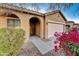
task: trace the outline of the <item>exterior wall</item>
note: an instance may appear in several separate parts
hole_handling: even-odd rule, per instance
[[[77,26],[78,32],[79,30],[79,24],[73,24]]]
[[[65,20],[63,18],[60,14],[61,13],[54,13],[56,14],[48,15],[46,17],[47,19],[53,21],[53,22],[57,22],[63,24],[65,24]]]
[[[7,17],[0,16],[0,28],[6,28],[7,26],[7,20],[6,22]]]
[[[25,43],[29,40],[30,34],[30,19],[33,17],[35,17],[39,19],[40,23],[40,27],[37,25],[36,29],[37,27],[37,32],[36,30],[37,33],[35,34],[39,35],[40,34],[40,37],[43,38],[48,39],[48,23],[51,22],[53,23],[65,25],[65,21],[64,18],[59,14],[61,13],[57,13],[50,15],[45,16],[45,17],[32,14],[28,13],[25,13],[13,10],[3,9],[1,11],[0,9],[0,13],[8,12],[8,11],[12,13],[13,14],[14,14],[19,17],[19,18],[21,22],[21,26],[19,27],[25,30],[25,35],[26,33],[25,38],[26,38]],[[0,28],[7,28],[7,21],[8,17],[0,16]],[[39,30],[39,28],[40,28],[40,29]],[[40,33],[39,32],[40,30]]]
[[[71,22],[68,22],[67,25],[70,25],[70,28],[75,24]]]
[[[48,15],[46,17],[46,23],[45,30],[46,28],[46,32],[45,35],[47,40],[48,36],[48,28],[47,30],[48,26],[48,22],[49,24],[50,22],[54,24],[60,24],[64,26],[66,25],[66,21],[64,19],[59,13],[54,13],[56,14]],[[63,26],[63,30],[64,32],[64,28]]]
[[[30,33],[30,22],[29,22],[32,17],[35,17],[39,19],[41,25],[39,26],[41,27],[40,30],[40,37],[43,38],[44,38],[44,18],[41,16],[34,15],[27,13],[28,14],[17,11],[9,10],[9,11],[19,17],[19,18],[21,22],[21,27],[20,28],[24,29],[26,33],[25,37],[26,39],[25,41],[26,43],[28,39],[29,41]],[[0,16],[0,28],[7,28],[7,17]],[[6,12],[6,9],[2,9],[1,11],[0,9],[1,14],[3,12]],[[38,34],[38,33],[37,32],[37,34]]]
[[[66,30],[66,32],[68,32],[74,24],[74,22],[70,21],[69,20],[66,24],[65,28]]]

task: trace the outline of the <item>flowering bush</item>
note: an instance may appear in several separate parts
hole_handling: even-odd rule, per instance
[[[55,44],[57,44],[59,43],[58,47],[57,45],[54,47],[54,48],[56,52],[61,49],[63,49],[63,51],[64,51],[66,55],[71,56],[79,56],[79,33],[76,26],[74,26],[68,31],[70,32],[63,32],[61,33],[55,32],[55,34],[54,34],[56,38]]]

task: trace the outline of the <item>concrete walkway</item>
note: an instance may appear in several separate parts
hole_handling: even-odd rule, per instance
[[[31,38],[30,36],[30,40],[36,47],[42,54],[46,54],[47,52],[51,51],[53,47],[52,44],[53,41],[49,41],[45,42],[40,38],[36,36],[32,36]]]

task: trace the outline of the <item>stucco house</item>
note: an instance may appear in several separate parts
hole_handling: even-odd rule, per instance
[[[36,35],[37,36],[38,36],[43,39],[47,39],[55,35],[53,34],[56,32],[63,32],[64,31],[67,20],[66,19],[63,15],[61,11],[56,11],[45,13],[45,14],[30,10],[14,6],[9,5],[7,4],[8,5],[2,4],[0,4],[0,28],[20,28],[24,29],[26,33],[25,32],[26,36],[25,34],[26,39],[25,42],[27,42],[29,40],[30,36]]]
[[[75,23],[74,21],[67,21],[67,23],[66,24],[70,26],[68,27],[72,27]]]
[[[78,29],[79,32],[79,23],[75,23],[74,25],[76,25]]]
[[[74,21],[67,21],[66,24],[66,31],[72,28],[74,25],[77,26],[77,27],[79,31],[79,23],[75,23]]]
[[[73,25],[74,27],[75,22],[73,21],[67,21],[66,24],[66,31],[70,31],[68,30],[72,28]]]

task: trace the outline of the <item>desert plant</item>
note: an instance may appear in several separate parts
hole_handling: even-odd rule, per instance
[[[16,54],[22,45],[24,41],[24,39],[25,31],[21,29],[9,29],[3,28],[1,29],[0,30],[0,55],[16,55]]]

